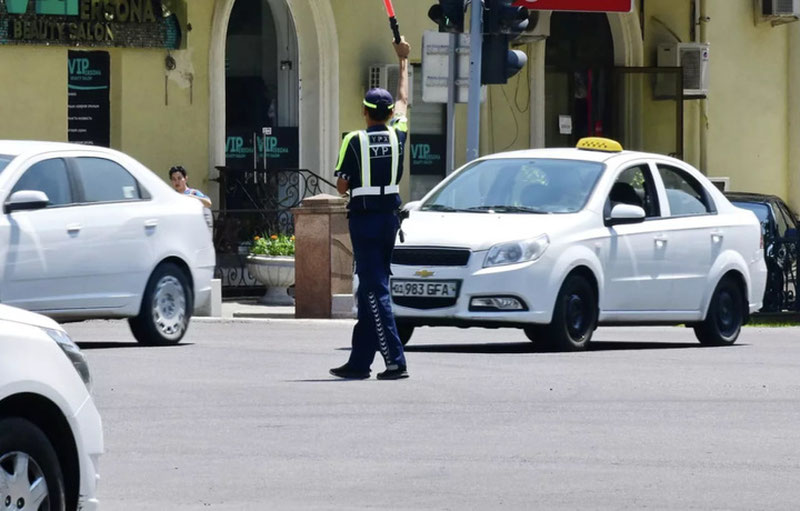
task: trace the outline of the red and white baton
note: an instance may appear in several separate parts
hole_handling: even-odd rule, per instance
[[[389,19],[391,29],[394,35],[394,40],[395,44],[399,44],[401,42],[401,38],[399,30],[399,26],[395,16],[395,14],[391,0],[383,0]]]

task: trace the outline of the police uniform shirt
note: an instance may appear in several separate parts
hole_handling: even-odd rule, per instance
[[[406,116],[396,116],[386,126],[378,125],[367,128],[366,133],[369,138],[371,179],[371,186],[385,186],[391,184],[392,174],[391,170],[393,158],[391,153],[389,135],[385,132],[389,129],[394,129],[398,143],[398,161],[397,175],[395,185],[399,183],[402,176],[404,151],[408,133],[408,124]],[[338,162],[334,176],[348,181],[350,191],[362,186],[361,171],[361,145],[357,131],[348,134],[342,144]],[[398,193],[380,195],[352,196],[348,208],[351,212],[389,212],[398,210],[402,201]]]

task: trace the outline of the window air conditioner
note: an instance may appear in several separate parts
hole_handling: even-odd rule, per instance
[[[720,191],[725,192],[730,190],[730,177],[708,177],[712,184],[714,184]]]
[[[709,44],[705,43],[671,43],[658,45],[657,63],[658,67],[681,67],[683,72],[683,89],[684,99],[705,98],[708,93],[708,78]]]
[[[386,89],[391,93],[393,98],[397,99],[397,86],[399,75],[399,64],[379,64],[377,65],[371,65],[369,69],[368,88],[374,88],[378,87]],[[408,70],[409,76],[408,81],[409,85],[408,90],[408,101],[409,107],[412,103],[413,95],[413,66],[409,65]]]
[[[757,12],[756,17],[756,21],[771,21],[772,25],[775,26],[796,21],[800,18],[800,0],[760,0],[760,8]]]
[[[766,18],[789,16],[800,17],[800,0],[762,0],[762,15]]]

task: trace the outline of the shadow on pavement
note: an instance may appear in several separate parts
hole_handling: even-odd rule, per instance
[[[124,348],[139,348],[143,349],[154,348],[174,348],[187,346],[191,346],[195,343],[182,343],[175,345],[157,346],[140,344],[134,341],[132,342],[110,341],[108,342],[78,342],[76,343],[81,350],[111,349]]]
[[[406,352],[467,353],[502,354],[525,353],[553,353],[545,350],[533,343],[522,342],[518,343],[499,343],[465,344],[437,344],[409,345],[404,347]],[[608,341],[592,341],[587,351],[591,352],[637,350],[645,350],[723,348],[702,345],[696,342],[677,343],[673,342],[630,342]],[[733,347],[740,346],[746,346],[746,344],[734,344]]]

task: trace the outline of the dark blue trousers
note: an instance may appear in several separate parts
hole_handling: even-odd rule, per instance
[[[397,216],[391,213],[368,213],[364,214],[352,213],[349,220],[350,233],[359,283],[357,292],[358,316],[352,337],[352,349],[348,365],[357,370],[369,370],[376,352],[380,351],[388,369],[406,365],[402,343],[399,338],[391,306],[389,290],[390,261],[399,224]]]

